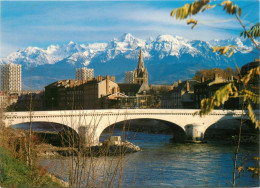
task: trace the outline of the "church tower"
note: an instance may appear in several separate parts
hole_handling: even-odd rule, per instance
[[[134,76],[134,83],[136,84],[143,85],[141,84],[146,83],[148,86],[148,72],[146,68],[144,67],[144,63],[142,53],[142,49],[140,49],[140,51],[138,65],[137,69],[135,69]]]

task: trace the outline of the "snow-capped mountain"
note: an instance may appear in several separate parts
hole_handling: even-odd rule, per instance
[[[87,45],[81,44],[77,44],[71,41],[66,45],[51,45],[45,49],[37,48],[39,47],[28,47],[26,48],[10,54],[7,58],[2,59],[2,63],[9,62],[25,65],[26,67],[27,68],[32,67],[36,67],[40,65],[49,64],[54,64],[66,58],[68,58],[72,64],[79,60],[86,59],[82,61],[81,60],[82,64],[87,65],[94,56],[100,51],[104,51],[108,44],[104,43],[89,44]]]
[[[115,58],[116,56],[124,54],[128,59],[134,58],[133,54],[132,54],[136,49],[141,47],[144,48],[145,48],[146,44],[145,40],[140,39],[136,38],[132,35],[129,33],[127,33],[118,38],[118,39],[116,38],[112,40],[108,43],[107,48],[102,55],[103,57],[102,62],[106,62],[110,60]],[[133,55],[128,55],[131,54]]]
[[[186,53],[190,53],[192,56],[197,53],[199,53],[199,52],[196,48],[192,47],[188,40],[183,39],[182,37],[177,37],[179,36],[174,37],[170,35],[161,35],[157,37],[156,41],[153,41],[152,44],[152,51],[154,54],[158,54],[159,59],[163,59],[165,57],[169,56],[173,56],[180,57],[180,55],[186,52]]]
[[[148,69],[150,83],[171,83],[178,79],[185,79],[192,78],[195,72],[200,69],[218,67],[223,68],[228,67],[240,66],[254,60],[254,58],[258,58],[259,54],[255,53],[255,47],[250,40],[246,40],[239,38],[234,38],[226,40],[215,40],[207,42],[198,40],[188,40],[178,36],[166,35],[160,35],[154,39],[150,37],[149,40],[139,39],[128,33],[105,43],[79,44],[72,42],[62,45],[49,45],[46,49],[35,47],[29,47],[19,50],[0,60],[1,63],[5,63],[10,62],[22,65],[22,73],[24,88],[26,88],[28,77],[33,76],[35,83],[34,89],[41,89],[46,85],[54,81],[62,79],[74,79],[75,68],[86,66],[95,69],[95,75],[115,74],[118,81],[123,81],[124,72],[132,70],[136,67],[140,48],[142,49],[145,65]],[[234,56],[230,58],[216,54],[211,51],[211,46],[222,46],[229,45],[236,45]],[[33,66],[33,73],[28,73]]]

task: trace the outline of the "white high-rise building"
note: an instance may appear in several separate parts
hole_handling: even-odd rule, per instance
[[[7,63],[9,64],[2,64],[1,67],[1,91],[14,93],[18,93],[21,92],[22,83],[21,78],[21,65],[16,64],[12,63]]]
[[[130,72],[125,72],[125,83],[134,83],[134,75],[135,71],[128,71]]]
[[[76,69],[76,80],[82,80],[93,79],[94,77],[94,69],[89,69],[85,67],[81,68]]]

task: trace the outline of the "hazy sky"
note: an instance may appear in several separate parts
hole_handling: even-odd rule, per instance
[[[5,57],[10,53],[29,46],[47,47],[52,44],[63,44],[72,41],[79,43],[98,42],[108,41],[118,37],[125,33],[130,33],[136,37],[144,39],[151,37],[155,38],[161,34],[177,35],[189,39],[211,40],[212,39],[224,39],[240,35],[241,27],[237,21],[233,19],[235,16],[227,15],[222,11],[223,7],[218,7],[197,16],[199,20],[198,26],[192,31],[185,21],[178,21],[170,16],[171,10],[184,5],[187,1],[182,0],[168,1],[101,1],[31,1],[4,1],[0,2],[1,10],[1,32],[1,52],[0,57]],[[250,28],[254,24],[259,22],[259,0],[252,0],[240,1],[233,1],[243,9],[241,17],[246,26]]]

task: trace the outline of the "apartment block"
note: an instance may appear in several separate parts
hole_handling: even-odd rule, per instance
[[[125,72],[125,83],[129,84],[133,84],[134,83],[134,79],[135,71],[128,71],[130,72]]]
[[[21,91],[22,82],[21,79],[21,65],[16,64],[12,63],[7,63],[9,64],[2,64],[1,67],[1,91],[12,93],[20,93]]]
[[[85,67],[81,68],[76,69],[76,78],[77,82],[79,80],[86,80],[90,79],[89,80],[94,78],[94,69],[89,69]]]
[[[53,83],[45,87],[45,108],[48,109],[60,110],[79,109],[97,109],[106,108],[107,105],[103,104],[104,101],[103,98],[109,95],[119,92],[119,88],[117,83],[115,81],[115,77],[113,76],[109,77],[108,74],[106,77],[98,76],[94,79],[90,80],[77,81],[73,80],[61,80]]]
[[[176,82],[174,85],[174,88],[166,93],[162,96],[161,104],[161,108],[172,109],[193,109],[196,107],[194,101],[194,88],[199,82],[195,80],[187,80],[182,82],[180,79],[177,84]]]

